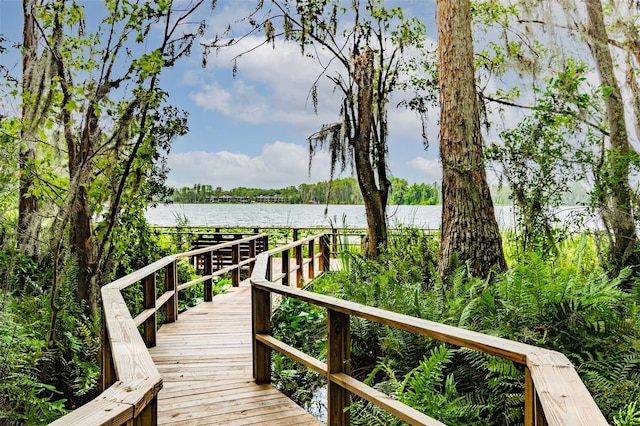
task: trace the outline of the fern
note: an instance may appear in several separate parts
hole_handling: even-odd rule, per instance
[[[633,401],[628,404],[623,408],[618,411],[614,417],[614,426],[640,426],[640,409],[638,406],[638,401]]]

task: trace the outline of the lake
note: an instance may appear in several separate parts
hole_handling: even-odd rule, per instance
[[[364,205],[333,205],[289,204],[264,204],[258,203],[240,204],[214,203],[212,204],[170,204],[148,209],[145,215],[150,224],[161,226],[175,226],[178,218],[184,218],[188,220],[187,226],[232,227],[327,227],[332,226],[339,228],[345,227],[354,228],[366,228]],[[399,224],[429,229],[439,228],[441,219],[441,206],[402,206],[388,206],[389,226],[394,227]],[[509,206],[497,206],[496,217],[501,228],[508,229],[513,227],[513,209]]]

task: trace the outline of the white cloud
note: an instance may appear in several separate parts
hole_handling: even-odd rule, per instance
[[[219,112],[236,120],[253,124],[280,123],[294,126],[305,133],[310,133],[319,128],[321,124],[335,121],[340,98],[338,94],[334,94],[329,80],[325,77],[320,78],[318,93],[318,115],[315,114],[310,94],[312,86],[321,73],[317,60],[301,55],[299,46],[286,42],[278,42],[275,49],[263,46],[239,58],[236,78],[232,79],[233,60],[237,56],[260,44],[263,38],[253,36],[244,38],[237,46],[222,49],[211,57],[209,63],[211,68],[208,73],[200,73],[199,77],[202,82],[199,89],[191,90],[190,97],[197,105],[206,110]],[[320,56],[326,55],[320,51]],[[190,74],[188,78],[195,78]]]
[[[254,36],[243,39],[236,47],[221,49],[217,55],[211,57],[209,73],[199,75],[207,82],[190,92],[190,97],[194,103],[204,110],[224,115],[234,121],[253,125],[270,124],[283,124],[298,134],[307,136],[320,129],[321,125],[337,121],[341,94],[335,91],[332,82],[325,76],[319,77],[322,71],[317,59],[301,55],[300,48],[297,44],[277,40],[275,50],[268,46],[263,46],[239,58],[236,79],[231,79],[233,58],[259,44],[264,38]],[[389,129],[390,151],[396,152],[411,150],[420,152],[422,148],[421,127],[420,120],[414,111],[395,107],[401,99],[411,95],[396,93],[389,102]],[[431,143],[435,145],[437,140],[437,109],[433,110],[428,123]],[[318,114],[314,111],[309,90],[318,79]],[[313,54],[326,65],[332,56],[322,50]],[[328,75],[335,76],[340,67],[333,63]]]
[[[440,161],[435,159],[429,159],[422,157],[415,157],[407,162],[406,166],[414,171],[420,177],[417,181],[429,183],[442,180],[442,170]]]
[[[218,112],[228,117],[232,117],[236,120],[253,124],[260,124],[266,122],[266,114],[268,108],[263,97],[258,94],[252,86],[246,85],[244,81],[235,81],[229,91],[222,87],[216,82],[209,84],[203,86],[202,90],[191,94],[192,100],[199,106],[206,110]]]
[[[300,145],[278,141],[265,145],[259,155],[252,157],[242,153],[225,151],[214,152],[196,151],[169,154],[168,164],[171,170],[167,184],[174,187],[192,186],[195,182],[203,184],[209,184],[215,187],[219,186],[226,190],[239,187],[281,188],[289,186],[328,180],[329,174],[329,155],[325,153],[316,153],[312,162],[311,177],[308,172],[308,150]]]

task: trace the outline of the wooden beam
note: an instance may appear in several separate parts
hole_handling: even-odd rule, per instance
[[[445,424],[438,421],[417,410],[416,410],[381,392],[343,373],[330,374],[330,381],[365,399],[397,417],[402,420],[412,425],[437,426],[446,426]]]
[[[254,378],[257,383],[270,383],[271,369],[271,351],[270,347],[255,337],[260,334],[270,334],[271,330],[270,318],[271,316],[271,296],[270,292],[254,288],[252,288],[252,322],[253,344],[253,364]]]
[[[152,347],[156,345],[157,320],[156,311],[156,277],[154,272],[149,275],[142,280],[143,286],[143,308],[151,315],[148,315],[143,324],[143,335],[144,341],[147,347]]]
[[[165,291],[173,293],[173,296],[165,306],[165,322],[170,323],[175,322],[178,318],[178,291],[177,287],[178,285],[177,270],[177,261],[175,260],[165,267]]]
[[[256,339],[262,343],[279,352],[287,356],[297,362],[309,368],[326,377],[327,377],[327,364],[316,359],[311,356],[284,343],[269,335],[263,334],[257,334]]]
[[[203,272],[203,276],[211,276],[212,274],[213,263],[212,252],[210,251],[203,254],[203,259],[204,265]],[[213,295],[212,284],[212,280],[213,279],[209,278],[204,281],[204,301],[208,302],[212,301]]]
[[[331,310],[329,310],[327,327],[328,337],[327,365],[329,375],[340,373],[350,374],[350,330],[349,315]],[[330,380],[328,384],[328,406],[327,413],[329,426],[345,426],[349,425],[349,412],[347,409],[349,406],[349,392],[337,383]]]

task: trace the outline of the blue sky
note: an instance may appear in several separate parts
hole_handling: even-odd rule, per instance
[[[170,94],[170,103],[189,112],[190,133],[175,141],[169,158],[170,173],[168,183],[172,186],[190,186],[196,183],[208,184],[228,189],[239,186],[273,188],[317,182],[328,178],[328,154],[319,154],[314,159],[309,177],[307,138],[323,124],[337,121],[339,95],[333,93],[329,84],[320,87],[318,114],[314,112],[308,97],[309,90],[320,69],[315,61],[301,55],[296,44],[276,43],[276,49],[265,46],[243,57],[238,63],[238,73],[233,79],[231,58],[241,50],[225,50],[209,58],[208,67],[202,68],[201,48],[194,49],[191,56],[163,75],[163,86]],[[440,179],[437,146],[437,111],[429,119],[430,147],[426,152],[423,146],[419,119],[414,112],[393,108],[400,98],[396,97],[390,104],[389,166],[392,175],[413,182],[432,182]],[[197,19],[208,19],[211,32],[222,31],[229,23],[245,16],[255,2],[246,0],[221,0],[212,12],[208,6],[203,7]],[[0,0],[0,32],[11,41],[19,41],[21,34],[21,0]],[[429,34],[435,35],[435,0],[400,0],[392,3],[399,3],[407,14],[419,13],[429,29]],[[4,65],[21,68],[14,55],[0,58]],[[238,49],[248,48],[259,40],[248,38]],[[84,1],[90,8],[92,1]]]

